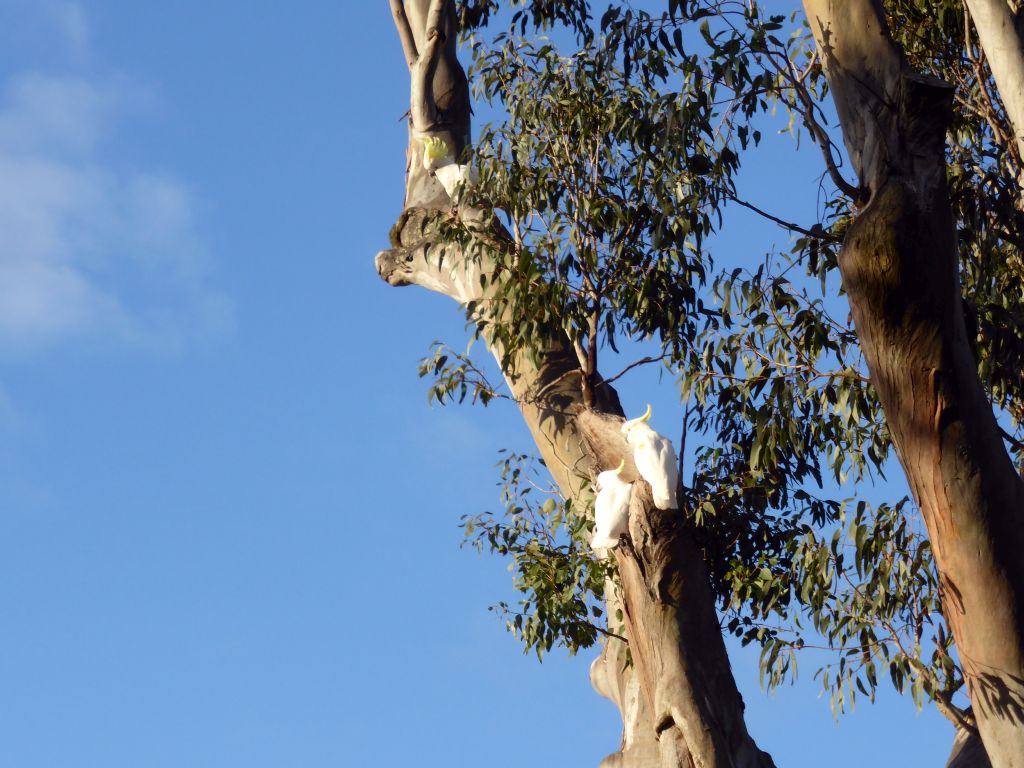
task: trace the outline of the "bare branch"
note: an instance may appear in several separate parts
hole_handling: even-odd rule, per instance
[[[840,172],[832,152],[832,142],[827,133],[814,117],[815,106],[803,83],[794,81],[794,91],[804,107],[802,113],[806,126],[822,152],[829,176],[838,189],[844,194],[855,201],[860,197],[860,190],[845,179]]]
[[[414,68],[419,57],[411,27],[404,6],[404,0],[390,0],[390,5],[407,64],[410,70]]]
[[[662,355],[657,357],[645,357],[631,363],[616,374],[609,378],[602,381],[603,384],[610,384],[624,375],[632,369],[641,365],[663,361],[668,355]]]
[[[729,199],[738,204],[767,219],[790,231],[800,233],[812,238],[835,243],[841,242],[841,239],[836,237],[822,229],[816,231],[807,229],[779,218],[745,201],[734,195],[730,195]]]
[[[420,133],[426,133],[434,129],[438,121],[438,111],[434,95],[434,77],[438,64],[443,53],[446,36],[442,26],[442,16],[446,0],[431,0],[426,23],[426,44],[415,64],[411,87],[411,107],[414,129]]]
[[[1000,426],[998,428],[1004,440],[1011,444],[1014,449],[1018,451],[1024,449],[1024,442],[1022,442],[1009,433]]]

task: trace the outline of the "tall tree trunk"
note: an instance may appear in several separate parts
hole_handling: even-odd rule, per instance
[[[609,616],[623,606],[634,666],[626,667],[623,643],[611,640],[590,671],[595,689],[614,700],[625,720],[621,750],[601,763],[606,768],[774,768],[770,757],[758,749],[745,728],[742,700],[733,679],[702,557],[679,511],[654,510],[648,487],[637,481],[631,509],[632,548],[615,551],[621,574],[621,598],[611,591]],[[424,137],[441,137],[457,156],[469,141],[469,96],[465,76],[456,56],[454,6],[450,0],[391,0],[391,7],[411,76],[411,112],[405,208],[392,232],[392,248],[376,255],[377,272],[393,286],[417,284],[448,295],[463,303],[489,301],[478,279],[492,271],[486,240],[499,235],[493,222],[474,221],[480,240],[458,254],[452,245],[445,246],[443,263],[437,224],[441,217],[455,215],[475,221],[478,212],[454,209],[443,187],[423,165]],[[603,416],[584,408],[579,377],[570,374],[580,366],[567,337],[551,338],[539,366],[520,355],[515,362],[515,376],[505,376],[540,452],[564,496],[589,504],[588,493],[580,490],[598,469],[615,466],[628,452],[620,431],[622,412],[614,391],[607,384],[596,387],[594,406]],[[501,360],[502,350],[490,342],[491,351]]]
[[[1024,161],[1024,45],[1017,19],[1007,0],[965,0],[1007,113],[1021,160]]]
[[[962,316],[955,233],[945,180],[944,141],[950,114],[951,88],[944,83],[910,71],[887,29],[880,0],[805,0],[804,5],[826,69],[849,155],[861,182],[860,208],[839,256],[840,270],[871,377],[880,397],[894,445],[926,524],[942,586],[943,610],[955,638],[982,740],[994,768],[1024,767],[1024,539],[1024,485],[1011,463],[978,376]]]

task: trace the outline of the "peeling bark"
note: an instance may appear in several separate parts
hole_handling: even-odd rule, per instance
[[[944,137],[950,116],[951,88],[942,82],[909,71],[888,32],[879,0],[805,0],[804,4],[825,65],[848,150],[863,187],[862,208],[848,232],[838,260],[861,345],[899,457],[926,524],[942,586],[944,614],[953,632],[985,750],[994,768],[1024,767],[1024,507],[1024,486],[1004,448],[992,410],[986,398],[968,342],[960,298],[955,231],[945,183]]]

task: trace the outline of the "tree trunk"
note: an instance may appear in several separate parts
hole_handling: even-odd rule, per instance
[[[637,481],[631,508],[632,548],[615,550],[621,576],[621,599],[610,589],[608,616],[623,606],[633,665],[627,667],[623,643],[609,641],[590,672],[595,689],[616,702],[625,721],[621,750],[601,763],[606,768],[774,768],[770,757],[755,746],[744,725],[742,700],[733,679],[702,557],[679,512],[654,510],[649,487]],[[378,274],[393,286],[418,284],[464,302],[488,302],[479,278],[492,272],[486,241],[496,235],[494,223],[474,221],[481,240],[458,253],[448,244],[441,261],[437,223],[440,216],[457,215],[472,221],[480,216],[475,211],[455,211],[444,189],[423,165],[423,137],[439,136],[458,154],[469,141],[469,96],[465,76],[456,56],[454,7],[450,0],[390,0],[412,81],[405,209],[392,232],[392,248],[376,255]],[[566,337],[551,338],[539,366],[520,355],[515,362],[515,376],[505,376],[540,452],[563,494],[588,506],[593,498],[585,487],[599,469],[615,466],[628,451],[619,429],[623,412],[610,385],[597,386],[594,407],[610,415],[600,416],[584,410],[577,357]],[[501,360],[502,350],[489,341],[490,350]]]
[[[744,706],[732,675],[702,554],[695,542],[689,523],[679,510],[658,510],[654,505],[650,487],[639,479],[631,452],[621,432],[622,417],[583,410],[577,419],[590,453],[602,467],[624,465],[619,474],[623,480],[634,483],[629,512],[630,543],[614,550],[619,572],[627,635],[641,695],[650,714],[663,765],[769,768],[775,766],[769,755],[759,749],[747,732],[743,716]]]
[[[1006,0],[965,0],[1007,113],[1008,119],[1013,132],[1020,157],[1024,162],[1024,41],[1014,13]]]
[[[956,642],[982,740],[994,768],[1024,767],[1024,539],[1024,485],[1011,463],[978,376],[962,316],[955,233],[945,181],[944,138],[950,115],[951,88],[942,82],[910,72],[887,30],[880,0],[804,0],[833,94],[848,152],[861,183],[860,210],[850,228],[839,257],[840,270],[871,377],[880,397],[894,445],[926,524],[942,586],[943,610]]]
[[[985,749],[976,730],[969,730],[958,727],[950,757],[945,768],[991,768],[991,763],[988,759]]]

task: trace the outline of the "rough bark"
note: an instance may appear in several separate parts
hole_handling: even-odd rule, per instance
[[[1024,767],[1024,499],[1024,486],[1010,461],[978,376],[962,316],[955,233],[945,182],[944,137],[950,114],[951,89],[945,84],[909,71],[888,32],[879,0],[805,0],[804,4],[824,62],[848,151],[861,185],[860,210],[848,232],[838,263],[872,380],[879,394],[893,442],[926,524],[942,586],[943,608],[957,645],[980,735],[994,768]]]
[[[609,616],[622,606],[634,665],[627,667],[623,642],[610,640],[590,671],[595,690],[615,701],[624,719],[622,749],[602,762],[603,768],[773,768],[771,758],[755,746],[744,725],[742,701],[731,673],[702,557],[678,511],[664,512],[653,508],[649,486],[637,481],[631,509],[635,546],[615,551],[622,578],[621,591],[609,590]],[[456,211],[443,188],[423,166],[423,137],[438,136],[460,152],[469,142],[469,97],[464,74],[456,56],[453,7],[449,0],[392,0],[391,7],[412,79],[410,125],[405,208],[392,232],[392,247],[376,255],[377,272],[392,286],[418,284],[463,302],[489,302],[480,278],[494,271],[487,242],[501,236],[492,223],[481,221],[476,211]],[[520,355],[507,381],[540,452],[564,496],[589,503],[588,483],[599,469],[615,466],[627,450],[618,428],[623,413],[611,386],[597,385],[593,405],[607,415],[601,417],[583,408],[578,359],[567,338],[556,336],[548,341],[539,365]],[[473,220],[478,241],[460,248],[440,245],[440,218],[454,215]],[[485,338],[499,361],[504,350]],[[583,422],[590,425],[584,441]]]
[[[1024,42],[1019,24],[1020,20],[1006,0],[965,0],[1001,97],[1015,137],[1020,157],[1024,160]]]

